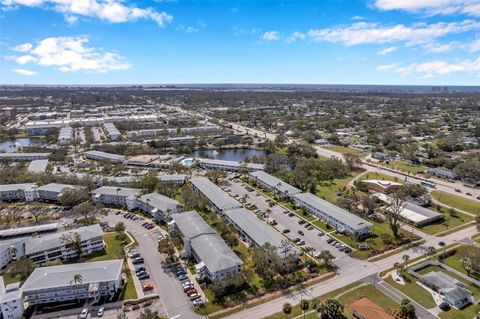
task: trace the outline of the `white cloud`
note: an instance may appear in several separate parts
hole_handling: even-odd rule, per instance
[[[199,29],[192,26],[188,26],[185,30],[186,33],[191,33],[198,32],[199,30]]]
[[[399,48],[395,46],[391,47],[389,47],[381,50],[376,53],[377,55],[384,56],[397,50]]]
[[[113,70],[120,70],[130,68],[130,64],[124,61],[124,58],[117,54],[112,52],[101,52],[96,48],[84,46],[90,41],[87,36],[81,36],[77,37],[52,37],[41,40],[36,46],[32,45],[29,50],[23,52],[28,54],[19,56],[7,57],[19,64],[35,63],[41,66],[48,67],[54,67],[63,72],[84,71],[102,73]]]
[[[25,69],[13,69],[12,71],[18,74],[29,76],[32,76],[37,74],[37,72]]]
[[[427,43],[421,46],[428,52],[433,53],[445,53],[453,51],[455,48],[460,49],[464,46],[455,41],[451,41],[453,42],[445,43],[437,43],[435,42]]]
[[[465,14],[480,17],[480,0],[376,0],[374,4],[375,7],[381,10],[402,10],[412,12],[423,12],[432,15],[443,14],[441,15],[456,14]]]
[[[2,0],[3,9],[17,6],[40,7],[50,8],[65,15],[66,21],[70,24],[76,22],[75,18],[79,16],[94,17],[113,23],[121,23],[129,21],[134,21],[140,19],[149,19],[155,22],[162,28],[168,22],[172,21],[173,17],[165,12],[158,12],[151,8],[141,8],[131,5],[125,5],[123,0]]]
[[[12,48],[14,51],[21,52],[27,52],[32,49],[32,44],[30,43],[23,43],[25,44],[18,45]]]
[[[423,23],[407,26],[400,24],[389,26],[384,26],[374,23],[359,22],[348,26],[341,26],[323,29],[310,29],[307,34],[313,41],[324,41],[336,43],[342,43],[348,46],[352,45],[377,43],[381,44],[386,43],[399,42],[403,41],[410,45],[425,43],[430,42],[434,39],[450,34],[459,33],[480,29],[480,22],[469,20],[448,23],[440,22],[432,24]]]
[[[397,63],[377,66],[377,70],[382,71],[387,71],[403,75],[407,75],[413,73],[417,73],[422,74],[426,77],[449,75],[449,74],[462,72],[469,73],[476,73],[480,76],[480,56],[474,60],[464,60],[452,63],[440,60],[429,61],[421,63],[414,63],[406,65],[401,65]]]
[[[300,32],[294,32],[286,39],[287,43],[296,42],[294,41],[300,40],[304,40],[306,37],[304,33]]]
[[[276,41],[280,39],[280,36],[278,31],[268,31],[263,34],[262,39],[265,41]]]
[[[474,40],[471,44],[470,42],[469,51],[473,53],[478,52],[480,52],[480,39],[476,39],[478,40]]]

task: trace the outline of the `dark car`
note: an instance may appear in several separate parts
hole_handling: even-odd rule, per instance
[[[304,234],[305,233],[301,230],[299,230],[298,233],[303,236]]]
[[[446,245],[445,242],[441,241],[438,243],[439,246],[444,247]]]
[[[137,276],[139,280],[143,280],[151,278],[150,277],[148,273],[143,273]]]
[[[450,305],[446,302],[442,302],[439,306],[440,309],[444,311],[448,311],[450,309]]]
[[[139,264],[144,263],[144,259],[141,257],[136,258],[132,259],[132,263],[135,264]]]
[[[290,231],[290,229],[285,229],[281,232],[285,233],[289,233]]]
[[[293,217],[295,214],[292,212],[291,211],[288,215],[289,217]]]
[[[121,211],[118,211],[114,214],[117,215],[121,214]]]
[[[319,231],[317,235],[319,236],[323,236],[326,234],[322,231]]]
[[[300,225],[302,225],[306,223],[304,220],[299,220],[298,223]]]
[[[142,266],[143,267],[139,267],[135,269],[136,273],[138,273],[146,271],[146,268]]]

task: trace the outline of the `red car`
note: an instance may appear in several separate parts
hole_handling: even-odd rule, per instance
[[[149,230],[154,228],[155,226],[152,224],[151,224],[147,226],[148,231]]]
[[[194,288],[187,290],[186,294],[190,297],[191,295],[197,293],[197,290]]]

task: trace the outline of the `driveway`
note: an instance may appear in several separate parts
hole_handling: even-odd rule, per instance
[[[144,259],[146,268],[150,275],[150,279],[145,281],[152,283],[154,287],[153,293],[159,293],[161,303],[156,303],[159,313],[165,315],[170,318],[201,318],[194,313],[192,305],[184,293],[180,283],[176,278],[175,274],[163,269],[161,264],[165,262],[164,258],[158,251],[158,239],[160,228],[155,228],[151,230],[146,230],[141,224],[145,221],[141,218],[136,221],[124,218],[123,214],[115,215],[112,211],[106,216],[102,218],[113,226],[119,222],[123,222],[128,232],[133,235],[138,243],[137,249]]]

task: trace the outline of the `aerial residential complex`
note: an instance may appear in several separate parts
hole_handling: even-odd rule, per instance
[[[113,154],[100,151],[91,150],[93,151],[88,151],[84,153],[85,158],[94,160],[99,161],[103,161],[115,163],[121,163],[125,160],[125,156],[121,155]]]
[[[316,196],[310,193],[301,193],[293,196],[296,206],[305,208],[308,211],[321,219],[341,232],[344,232],[358,236],[365,236],[371,234],[373,224],[351,213]]]
[[[242,205],[237,201],[228,195],[206,177],[198,177],[194,178],[190,178],[190,182],[196,190],[205,196],[210,203],[217,211],[221,213],[231,209],[241,208]]]
[[[249,171],[253,171],[264,170],[264,164],[245,163],[230,161],[210,159],[198,159],[201,166],[205,168],[212,169],[218,169],[228,171],[238,171],[243,168]]]
[[[196,211],[190,211],[179,214],[173,214],[171,227],[175,227],[179,232],[184,244],[184,256],[194,258],[198,264],[196,266],[198,274],[206,276],[211,281],[217,279],[222,280],[234,274],[239,272],[243,263],[239,257],[233,252],[223,240],[205,221]]]
[[[99,188],[92,191],[92,198],[94,202],[100,203],[106,205],[112,205],[121,207],[124,206],[131,210],[135,209],[137,206],[137,197],[141,193],[141,189],[118,187],[104,186]]]
[[[151,193],[142,196],[138,198],[138,208],[150,214],[155,220],[164,221],[169,221],[171,217],[171,214],[179,213],[181,204],[178,201],[157,193]]]
[[[274,193],[278,196],[282,198],[291,197],[294,195],[302,193],[301,190],[288,184],[277,178],[261,170],[258,171],[250,172],[249,176],[255,180],[260,186]]]

